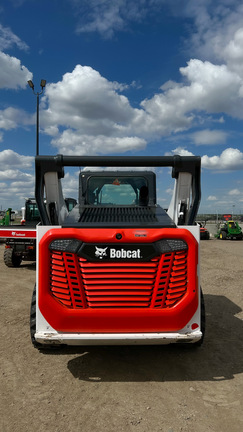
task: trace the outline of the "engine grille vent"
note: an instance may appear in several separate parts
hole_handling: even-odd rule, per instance
[[[181,300],[186,293],[187,289],[187,251],[167,253],[155,258],[148,262],[121,262],[117,263],[111,262],[90,262],[71,253],[52,251],[51,256],[50,281],[50,290],[52,294],[63,306],[74,309],[97,308],[171,308]]]
[[[145,223],[158,222],[157,216],[150,207],[88,207],[90,208],[85,208],[80,218],[79,222],[86,223],[120,223],[118,222],[127,223]]]

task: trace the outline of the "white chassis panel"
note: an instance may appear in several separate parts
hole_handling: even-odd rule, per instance
[[[87,345],[151,345],[155,344],[158,345],[174,343],[191,343],[196,342],[201,339],[202,335],[201,331],[198,330],[188,334],[174,333],[142,333],[132,334],[128,333],[120,334],[83,334],[79,333],[71,334],[63,334],[59,333],[55,334],[49,333],[50,334],[40,333],[36,334],[35,337],[36,341],[44,345],[47,344],[53,344],[82,345],[86,346]]]

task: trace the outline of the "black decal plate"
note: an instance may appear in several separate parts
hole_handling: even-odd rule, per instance
[[[115,244],[90,244],[84,243],[80,249],[78,253],[79,256],[85,258],[90,261],[118,261],[116,262],[125,261],[147,261],[158,255],[159,255],[154,244],[138,244],[140,243],[132,244],[123,244],[119,243],[119,245]]]

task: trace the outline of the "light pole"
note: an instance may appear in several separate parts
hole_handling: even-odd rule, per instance
[[[41,79],[40,85],[42,89],[40,92],[35,92],[34,89],[34,85],[32,81],[28,79],[28,83],[33,92],[37,97],[37,101],[36,116],[36,155],[39,155],[39,97],[43,92],[43,90],[46,85],[46,80]]]

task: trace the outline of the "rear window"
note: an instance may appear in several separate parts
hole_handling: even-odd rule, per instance
[[[147,179],[143,177],[134,177],[124,176],[120,177],[100,176],[93,176],[88,179],[87,196],[87,200],[88,204],[99,205],[146,205],[148,201],[148,190]]]
[[[29,221],[40,221],[40,216],[38,208],[36,203],[27,203],[26,206],[26,220]]]

